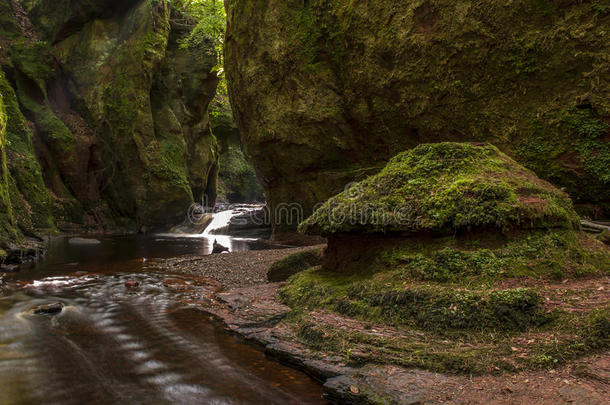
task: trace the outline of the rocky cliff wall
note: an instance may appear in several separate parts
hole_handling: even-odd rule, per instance
[[[145,230],[159,228],[182,220],[190,204],[207,196],[211,202],[215,197],[218,156],[216,141],[209,129],[208,105],[214,96],[218,79],[212,68],[218,63],[213,44],[204,39],[183,44],[196,24],[172,8],[171,2],[163,0],[0,0],[0,86],[7,122],[4,148],[8,189],[15,232],[31,236],[56,230],[107,229]],[[5,210],[1,210],[2,224],[11,222]]]
[[[494,144],[542,177],[567,190],[582,209],[593,215],[607,215],[610,198],[610,78],[609,74],[610,8],[605,0],[575,2],[566,0],[519,0],[510,2],[459,0],[370,1],[366,0],[229,0],[225,3],[229,22],[225,52],[232,104],[246,149],[263,183],[273,212],[281,203],[303,203],[306,217],[315,204],[342,190],[347,183],[379,170],[392,155],[421,143],[444,141],[486,141]],[[291,230],[297,224],[278,217],[276,231]]]

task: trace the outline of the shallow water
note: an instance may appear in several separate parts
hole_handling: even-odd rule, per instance
[[[145,264],[148,259],[194,253],[203,254],[209,250],[210,241],[193,238],[131,237],[103,237],[99,245],[71,245],[67,238],[54,240],[44,261],[8,279],[8,288],[0,298],[0,404],[231,404],[322,404],[321,387],[303,374],[266,359],[262,353],[240,342],[212,325],[205,314],[178,302],[179,296],[164,285],[180,276],[151,271]],[[64,304],[64,310],[57,316],[35,315],[31,311],[36,306],[56,302]],[[138,289],[127,288],[125,282],[139,281]],[[234,249],[243,250],[249,248],[236,242]]]

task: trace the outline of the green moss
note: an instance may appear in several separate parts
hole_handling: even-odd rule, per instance
[[[529,326],[543,324],[547,319],[540,311],[540,298],[534,291],[518,289],[490,291],[484,290],[467,290],[448,287],[394,283],[373,279],[357,281],[343,278],[318,270],[311,270],[295,277],[281,294],[284,302],[293,307],[312,309],[327,308],[348,316],[374,322],[391,323],[437,331],[452,330],[518,330]]]
[[[351,188],[328,201],[299,227],[303,233],[326,235],[355,232],[373,233],[399,231],[412,231],[454,232],[459,230],[494,227],[503,230],[515,228],[558,227],[570,228],[578,227],[579,220],[567,195],[543,181],[492,146],[477,146],[469,144],[440,143],[422,145],[394,157],[380,173],[361,182],[353,184]]]
[[[29,233],[34,233],[36,229],[49,230],[54,230],[54,221],[52,215],[52,202],[43,180],[41,168],[35,156],[32,141],[32,134],[28,127],[20,109],[15,93],[3,73],[0,72],[0,92],[3,97],[7,117],[6,130],[6,151],[8,159],[7,164],[10,173],[9,182],[9,192],[13,208],[19,227]]]
[[[609,309],[597,304],[581,305],[591,297],[600,300],[593,288],[571,290],[566,281],[583,279],[583,283],[610,275],[610,249],[589,235],[570,229],[527,229],[505,234],[487,231],[459,233],[450,236],[421,234],[411,236],[335,235],[330,237],[324,266],[297,273],[279,293],[279,298],[293,310],[287,321],[294,329],[299,340],[314,350],[339,354],[348,362],[356,364],[379,363],[421,368],[439,372],[472,373],[515,371],[533,368],[555,366],[610,347],[608,336]],[[337,257],[342,261],[337,269],[324,269]],[[556,283],[562,280],[561,289],[547,288],[547,283]],[[569,309],[575,303],[579,306],[577,313]],[[364,323],[352,328],[349,323]],[[335,320],[340,315],[346,320]]]
[[[531,233],[519,233],[506,236],[498,235],[495,241],[488,236],[481,236],[462,241],[458,238],[450,237],[435,240],[414,238],[402,242],[396,247],[389,246],[378,253],[371,267],[377,269],[394,269],[401,279],[439,282],[444,283],[460,283],[464,285],[491,285],[498,280],[516,277],[562,279],[566,277],[594,275],[599,276],[610,273],[610,255],[605,247],[596,243],[590,236],[570,231],[538,231]]]
[[[6,131],[7,119],[5,114],[4,103],[2,94],[0,94],[0,246],[5,247],[11,239],[17,239],[16,225],[11,204],[9,190],[9,176],[7,163],[6,146],[7,146]],[[0,261],[4,258],[1,256]]]
[[[553,330],[558,336],[550,342],[537,344],[532,351],[532,355],[524,360],[525,365],[540,368],[553,368],[572,360],[596,351],[604,350],[610,347],[610,307],[595,309],[585,314],[562,314],[560,319],[554,323]]]
[[[322,264],[322,249],[315,249],[293,254],[272,264],[268,270],[267,275],[269,281],[273,282],[286,281],[291,276],[305,270]]]
[[[356,365],[370,363],[393,364],[451,373],[472,373],[512,371],[543,367],[555,367],[575,359],[610,347],[609,332],[610,313],[606,307],[583,307],[577,312],[567,312],[561,309],[549,310],[544,307],[544,290],[537,291],[541,284],[531,284],[531,288],[500,288],[497,284],[471,285],[468,281],[452,284],[426,283],[404,276],[399,269],[390,267],[380,273],[360,272],[348,275],[324,270],[319,268],[307,270],[291,278],[287,286],[280,291],[280,299],[294,310],[286,320],[295,330],[298,339],[312,349],[327,353],[332,352],[345,357],[345,361]],[[323,316],[326,310],[366,323],[358,327],[350,327],[348,321],[325,324],[335,318]],[[568,303],[591,292],[562,290],[559,298]],[[607,272],[608,265],[600,269]]]
[[[413,335],[406,339],[393,338],[374,333],[366,333],[338,328],[334,329],[308,322],[305,316],[297,323],[296,331],[299,341],[303,342],[309,348],[327,353],[332,352],[342,356],[347,364],[358,366],[369,364],[393,364],[408,368],[424,369],[437,372],[465,374],[479,374],[485,372],[514,371],[515,367],[504,360],[500,356],[506,353],[504,347],[500,350],[488,344],[473,345],[477,337],[449,342],[446,338],[441,338],[430,336],[423,338]]]
[[[32,42],[22,39],[13,44],[11,48],[11,54],[12,60],[21,73],[29,78],[36,83],[41,94],[46,98],[46,82],[53,77],[54,73],[52,67],[52,58],[49,52],[50,48],[49,44],[43,41],[37,42]]]
[[[605,350],[610,346],[609,335],[610,315],[607,308],[594,310],[585,314],[555,314],[553,320],[531,331],[538,339],[509,334],[481,334],[473,333],[466,335],[438,335],[398,329],[389,335],[379,331],[379,327],[372,323],[370,331],[364,330],[355,331],[348,328],[333,328],[321,323],[312,322],[306,313],[293,317],[294,326],[298,339],[312,349],[327,353],[331,352],[342,356],[347,363],[356,366],[367,364],[394,364],[409,368],[415,368],[446,373],[471,374],[512,372],[535,368],[554,368],[589,354]],[[531,345],[521,346],[515,342],[524,340],[531,341]],[[548,334],[551,338],[540,338]],[[553,331],[551,336],[546,330]]]

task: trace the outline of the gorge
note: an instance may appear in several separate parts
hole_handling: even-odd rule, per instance
[[[444,403],[572,403],[605,404],[610,394],[610,5],[607,0],[456,0],[283,0],[0,0],[0,404],[70,403],[385,404]]]

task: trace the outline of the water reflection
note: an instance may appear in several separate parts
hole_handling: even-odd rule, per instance
[[[214,327],[203,313],[179,303],[180,296],[167,287],[181,277],[146,270],[146,259],[192,254],[207,254],[213,241],[203,238],[147,237],[141,236],[100,237],[100,244],[75,246],[66,238],[52,240],[47,260],[9,279],[9,288],[0,298],[0,405],[32,404],[263,404],[323,404],[320,387],[306,376],[268,360],[260,353]],[[65,306],[59,316],[35,315],[32,310],[38,306],[56,302]],[[238,243],[231,248],[240,249]],[[130,289],[130,283],[138,286]]]

